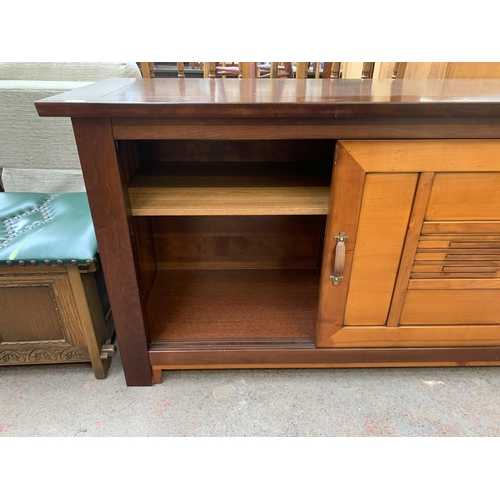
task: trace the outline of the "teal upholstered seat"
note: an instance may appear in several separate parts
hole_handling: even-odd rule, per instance
[[[87,266],[91,264],[97,252],[97,244],[86,193],[43,194],[39,193],[10,193],[0,193],[0,265],[17,266],[32,265]]]

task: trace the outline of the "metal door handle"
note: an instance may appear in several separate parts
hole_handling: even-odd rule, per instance
[[[335,236],[335,240],[337,243],[335,249],[335,259],[334,266],[333,275],[330,276],[330,280],[332,281],[334,286],[338,286],[342,282],[343,278],[343,274],[345,265],[345,242],[348,241],[348,236],[346,236],[345,232],[340,232],[339,236]]]

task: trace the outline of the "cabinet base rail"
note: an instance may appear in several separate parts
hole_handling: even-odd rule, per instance
[[[464,347],[442,348],[361,348],[351,349],[347,348],[337,349],[307,347],[257,349],[217,349],[211,350],[192,348],[164,350],[153,344],[149,354],[152,370],[153,384],[161,382],[162,370],[241,369],[356,368],[395,367],[470,366],[500,366],[500,347]]]

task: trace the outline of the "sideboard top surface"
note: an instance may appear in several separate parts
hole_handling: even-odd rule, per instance
[[[467,118],[500,119],[500,79],[480,80],[476,79],[374,80],[235,79],[110,79],[41,100],[35,103],[39,116],[133,118],[307,118],[418,117],[427,118]]]

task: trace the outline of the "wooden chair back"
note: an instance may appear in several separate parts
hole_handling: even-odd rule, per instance
[[[453,78],[462,78],[466,79],[473,78],[500,78],[500,62],[433,62],[429,63],[409,62],[396,63],[395,72],[395,78],[444,78],[448,79]]]
[[[310,68],[311,68],[315,78],[321,78],[339,79],[354,78],[369,79],[373,78],[375,66],[376,63],[372,62],[355,63],[341,62],[326,62],[322,63],[318,62],[311,63],[305,62],[296,62],[296,78],[307,78]]]

